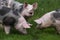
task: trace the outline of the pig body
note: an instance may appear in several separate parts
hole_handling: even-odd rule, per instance
[[[41,28],[39,29],[50,27],[52,25],[54,25],[58,33],[60,34],[60,10],[58,9],[59,10],[55,10],[47,13],[40,18],[35,20],[34,21],[38,24],[37,27],[37,28]]]

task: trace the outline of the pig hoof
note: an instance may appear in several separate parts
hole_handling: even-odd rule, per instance
[[[60,35],[60,32],[57,32],[57,35]]]
[[[28,32],[23,32],[24,35],[28,34],[26,33]]]
[[[22,33],[20,34],[27,35],[27,32],[19,32]]]
[[[10,34],[8,33],[10,32],[6,32],[6,35]]]

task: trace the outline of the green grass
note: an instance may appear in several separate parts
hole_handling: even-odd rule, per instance
[[[28,33],[27,35],[23,35],[18,33],[17,31],[13,30],[12,30],[11,34],[7,35],[5,33],[1,28],[0,31],[0,40],[60,40],[60,35],[57,35],[55,29],[53,28],[48,28],[43,30],[39,30],[34,27],[36,27],[36,23],[32,20],[34,20],[40,17],[45,14],[45,13],[53,10],[58,9],[60,8],[60,0],[16,0],[23,3],[26,2],[31,4],[35,2],[39,3],[38,4],[38,7],[36,11],[35,9],[35,15],[28,20],[29,22],[33,24],[33,26],[29,29],[27,29]]]

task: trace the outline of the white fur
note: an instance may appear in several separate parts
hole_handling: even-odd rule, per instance
[[[5,33],[8,34],[10,33],[10,26],[4,26]]]
[[[33,5],[28,4],[27,8],[28,10],[29,11],[33,9]]]
[[[8,0],[8,7],[9,9],[13,0]]]

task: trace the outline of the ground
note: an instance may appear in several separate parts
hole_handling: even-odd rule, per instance
[[[29,22],[33,24],[33,26],[29,29],[27,29],[28,33],[27,35],[23,35],[18,33],[17,31],[13,30],[11,30],[11,34],[7,35],[5,33],[3,29],[0,29],[0,40],[60,40],[60,35],[58,35],[57,36],[56,31],[53,27],[44,29],[45,30],[39,30],[34,27],[36,27],[36,23],[32,20],[34,20],[40,17],[46,13],[53,10],[58,9],[60,8],[60,0],[16,0],[22,3],[26,2],[31,4],[35,2],[39,3],[38,4],[38,7],[36,11],[35,9],[35,13],[34,16],[27,20],[29,21]]]

